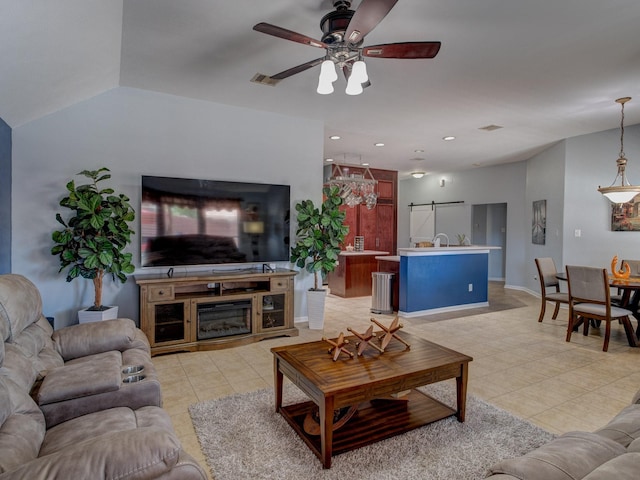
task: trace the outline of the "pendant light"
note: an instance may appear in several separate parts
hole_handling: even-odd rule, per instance
[[[616,162],[618,170],[617,174],[612,185],[608,187],[599,187],[598,191],[606,197],[613,203],[625,203],[629,202],[638,194],[640,194],[640,186],[635,186],[630,184],[625,175],[625,170],[627,162],[624,151],[624,107],[625,103],[631,100],[631,97],[625,97],[614,100],[621,105],[621,134],[620,141],[621,145],[618,159]],[[620,185],[615,184],[620,177]]]

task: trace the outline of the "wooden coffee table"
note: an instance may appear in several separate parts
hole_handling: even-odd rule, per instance
[[[468,367],[471,357],[403,332],[396,333],[412,346],[409,350],[400,341],[392,340],[383,354],[372,348],[367,348],[362,356],[349,359],[342,357],[334,362],[328,352],[328,343],[320,341],[273,348],[275,381],[275,407],[321,461],[324,468],[330,468],[332,455],[355,449],[453,415],[462,423],[465,418],[465,411]],[[457,391],[457,405],[454,409],[413,388],[456,377]],[[312,400],[283,407],[283,376],[288,378]],[[358,412],[341,429],[333,430],[334,410],[359,404]],[[308,412],[319,407],[320,436],[305,433],[303,424]],[[354,351],[357,338],[348,336],[351,342],[350,350]],[[395,394],[411,390],[408,394],[400,396]]]

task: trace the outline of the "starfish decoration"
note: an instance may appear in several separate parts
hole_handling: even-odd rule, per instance
[[[365,333],[361,334],[348,327],[347,330],[360,339],[360,342],[356,343],[357,348],[357,355],[360,356],[362,355],[367,346],[371,346],[383,354],[384,350],[373,343],[369,342],[377,336],[373,331],[373,325],[371,325]]]
[[[381,347],[383,351],[386,348],[393,337],[402,343],[409,349],[410,345],[400,337],[394,333],[404,326],[399,322],[399,318],[400,317],[396,316],[390,325],[387,327],[378,322],[376,319],[372,318],[370,320],[381,328],[385,333],[384,337],[381,340]]]
[[[333,354],[333,361],[336,362],[341,353],[348,354],[352,359],[355,355],[344,348],[349,344],[349,340],[344,338],[344,335],[341,331],[339,335],[335,342],[325,337],[321,339],[334,347],[328,350],[328,354]]]

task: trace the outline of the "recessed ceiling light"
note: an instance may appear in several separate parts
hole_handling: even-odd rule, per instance
[[[332,162],[335,160],[332,158],[327,158],[326,157],[325,162]]]
[[[442,138],[444,139],[442,140],[449,141],[455,140],[455,138],[457,137],[453,136],[446,136]]]
[[[426,172],[414,172],[411,174],[414,178],[418,179],[423,177],[424,176]]]
[[[416,149],[415,148],[414,153],[424,153],[424,150],[422,149]]]
[[[381,142],[378,142],[374,144],[377,147],[381,147],[385,146],[385,144]]]
[[[333,135],[329,137],[331,140],[339,140],[341,137],[338,135]]]
[[[369,163],[365,162],[361,163],[361,166],[369,166]]]

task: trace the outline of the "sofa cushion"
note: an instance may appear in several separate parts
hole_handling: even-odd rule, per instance
[[[12,342],[14,337],[18,335],[26,328],[33,323],[37,322],[42,313],[42,302],[40,294],[35,285],[29,280],[23,276],[15,274],[8,274],[0,276],[0,321],[3,339]]]
[[[620,412],[604,427],[594,432],[598,434],[613,440],[626,447],[634,440],[640,437],[640,404],[634,404],[625,408]]]
[[[5,352],[5,358],[0,369],[0,374],[10,379],[23,389],[24,391],[29,392],[33,386],[38,374],[32,363],[31,359],[26,357],[20,349],[9,343],[3,345]]]
[[[122,362],[120,352],[111,351],[83,358],[84,361],[73,364],[67,364],[61,367],[55,368],[49,372],[43,380],[36,396],[38,404],[42,405],[118,390],[122,383],[121,374]]]
[[[54,345],[51,339],[52,330],[44,317],[40,315],[40,320],[27,326],[24,330],[19,333],[13,335],[10,343],[14,345],[22,351],[24,355],[31,359],[34,367],[39,373],[40,379],[50,369],[63,364],[62,358],[54,349]],[[46,324],[48,328],[42,328],[42,323]]]
[[[569,432],[521,457],[504,460],[491,467],[487,475],[498,474],[507,474],[521,480],[539,479],[550,480],[580,480],[597,467],[611,459],[626,452],[623,446],[614,441],[596,434],[587,432]]]
[[[640,453],[626,453],[610,460],[597,468],[582,479],[584,480],[637,480],[640,475]]]
[[[70,445],[53,455],[43,455],[32,461],[21,465],[1,478],[10,480],[88,479],[95,480],[145,480],[159,478],[204,478],[200,472],[196,471],[198,475],[170,477],[162,477],[176,467],[180,454],[181,446],[175,434],[171,431],[160,428],[147,427],[126,431],[115,431],[92,437],[80,443]]]
[[[61,451],[71,446],[102,435],[117,431],[133,430],[137,428],[155,427],[172,431],[171,419],[166,412],[158,407],[143,407],[137,410],[133,410],[127,407],[116,407],[77,417],[48,429],[40,451],[40,455],[46,455]]]
[[[636,452],[640,453],[640,438],[639,438],[630,443],[628,447],[627,448],[627,452]]]
[[[45,427],[44,416],[35,403],[23,389],[6,377],[0,377],[0,474],[13,469],[20,465],[31,461],[37,457],[45,435]]]

